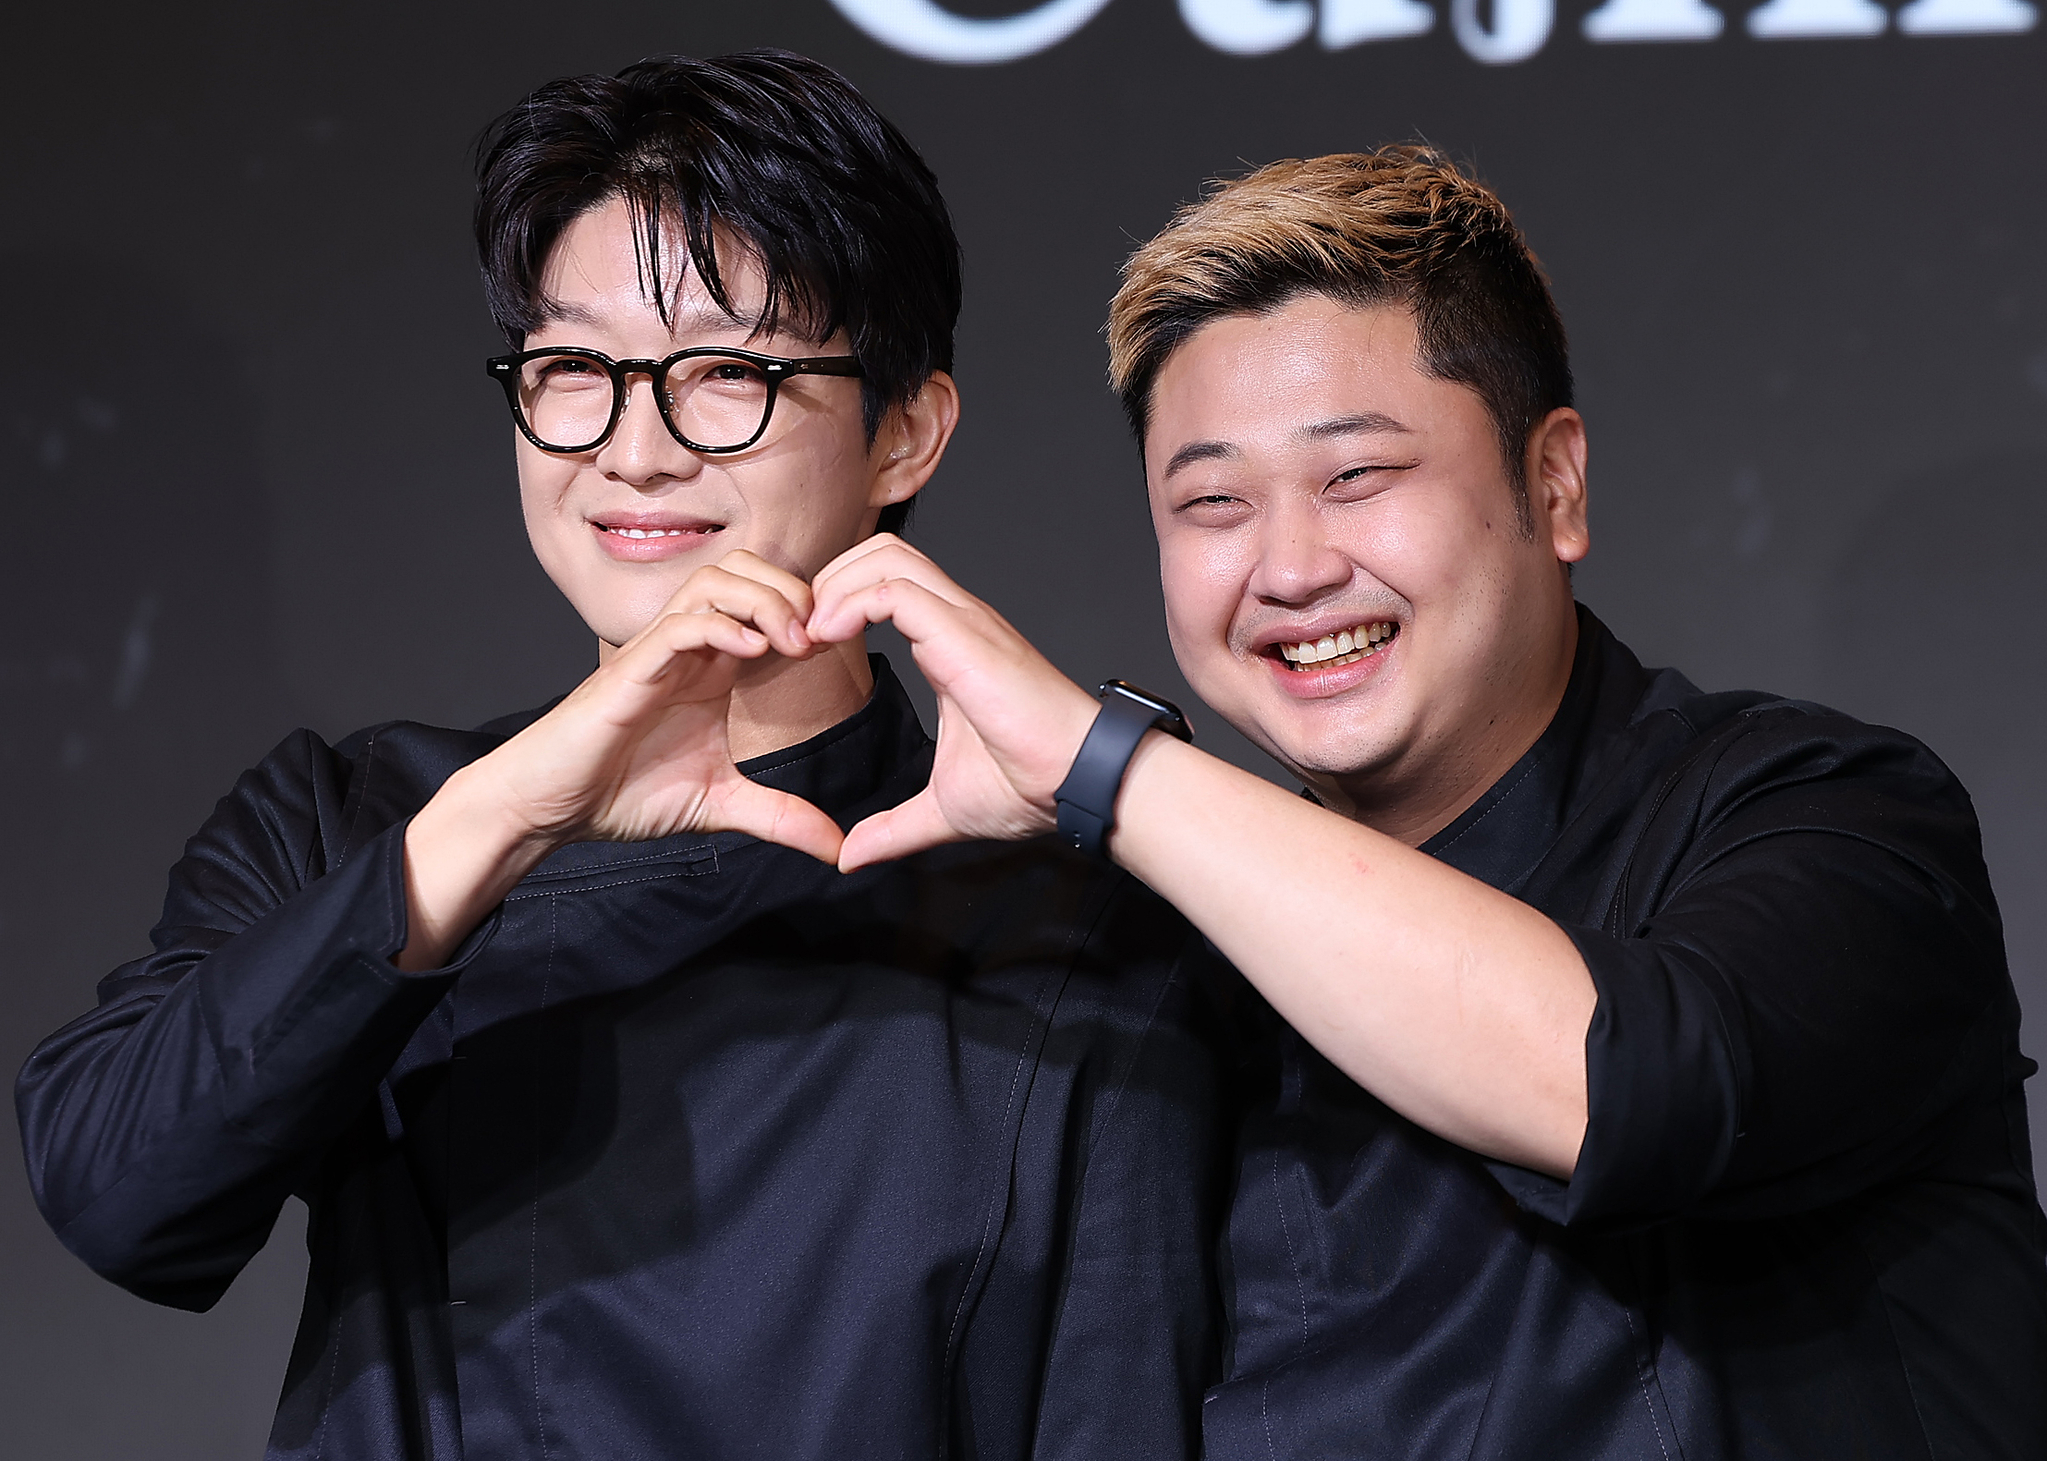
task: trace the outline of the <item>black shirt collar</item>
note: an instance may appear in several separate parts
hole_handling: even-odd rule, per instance
[[[1577,606],[1579,634],[1570,680],[1556,714],[1540,738],[1478,801],[1423,845],[1420,849],[1472,876],[1508,892],[1517,892],[1619,757],[1621,736],[1648,686],[1648,675],[1634,657],[1583,604]]]
[[[875,685],[866,703],[854,714],[805,741],[737,764],[742,774],[759,783],[804,798],[847,826],[874,808],[900,802],[919,789],[928,775],[930,742],[913,704],[884,655],[868,655]]]

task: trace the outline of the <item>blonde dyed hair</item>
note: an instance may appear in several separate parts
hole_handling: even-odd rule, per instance
[[[1305,294],[1322,294],[1354,307],[1396,304],[1414,312],[1420,343],[1420,364],[1430,375],[1471,386],[1485,402],[1516,488],[1529,432],[1546,414],[1573,400],[1567,341],[1543,270],[1498,195],[1430,147],[1390,146],[1371,152],[1274,162],[1235,180],[1219,181],[1127,259],[1109,314],[1110,380],[1142,445],[1158,374],[1180,345],[1216,317],[1266,314]]]

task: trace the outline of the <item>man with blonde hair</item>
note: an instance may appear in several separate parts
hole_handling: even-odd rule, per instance
[[[829,639],[893,618],[945,704],[932,786],[850,831],[840,864],[851,868],[952,838],[1063,831],[1176,904],[1264,997],[1243,1021],[1254,1036],[1225,1269],[1233,1340],[1203,1417],[1211,1457],[2040,1457],[2047,1445],[2047,1231],[2031,1174],[2016,1003],[1969,798],[1936,756],[1906,735],[1761,692],[1703,693],[1673,670],[1648,670],[1574,598],[1569,569],[1588,552],[1585,422],[1574,408],[1564,333],[1540,268],[1498,197],[1431,151],[1399,148],[1268,166],[1190,206],[1131,259],[1110,316],[1111,373],[1143,452],[1173,648],[1192,686],[1306,787],[1298,797],[1195,749],[1173,707],[1112,681],[1097,703],[926,559],[886,536],[865,541],[819,575],[810,632]]]

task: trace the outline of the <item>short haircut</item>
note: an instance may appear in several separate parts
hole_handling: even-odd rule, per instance
[[[553,313],[539,283],[549,254],[568,224],[616,198],[631,210],[647,291],[665,320],[670,306],[661,251],[664,229],[678,229],[691,266],[718,307],[735,312],[716,253],[720,238],[749,252],[765,276],[765,300],[752,326],[762,332],[783,328],[821,342],[844,328],[862,368],[865,426],[871,442],[888,410],[911,400],[934,371],[950,371],[961,292],[960,247],[934,175],[905,137],[834,70],[794,53],[763,49],[707,59],[661,56],[627,67],[615,76],[585,75],[549,81],[491,124],[478,144],[475,231],[489,307],[514,349]],[[912,503],[884,508],[881,531],[900,528]]]
[[[1204,325],[1221,316],[1266,314],[1305,294],[1322,294],[1353,307],[1393,304],[1408,307],[1416,319],[1422,368],[1433,376],[1472,387],[1489,411],[1526,528],[1529,524],[1522,469],[1529,433],[1552,409],[1572,404],[1573,388],[1565,333],[1541,267],[1499,197],[1434,150],[1418,146],[1392,146],[1372,152],[1277,162],[1213,187],[1128,258],[1109,316],[1110,378],[1141,446],[1148,427],[1156,378],[1174,351]]]

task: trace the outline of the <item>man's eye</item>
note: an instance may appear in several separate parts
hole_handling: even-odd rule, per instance
[[[544,362],[541,372],[542,378],[550,383],[569,384],[584,380],[599,378],[603,373],[591,362],[573,358]]]
[[[707,375],[707,379],[722,383],[737,384],[758,384],[764,379],[763,374],[756,368],[739,361],[721,361],[713,365]]]
[[[1328,488],[1356,485],[1369,486],[1375,493],[1398,479],[1400,474],[1410,470],[1419,464],[1415,461],[1392,461],[1360,464],[1343,470],[1330,478]]]

